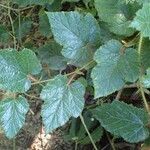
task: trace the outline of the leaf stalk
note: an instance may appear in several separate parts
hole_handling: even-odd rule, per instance
[[[143,38],[141,34],[140,36],[138,48],[139,59],[140,65],[140,70],[139,83],[139,89],[141,93],[143,102],[144,102],[144,105],[147,112],[150,113],[150,111],[148,103],[146,99],[143,86],[142,82],[142,78],[143,72],[142,74],[141,60],[141,52],[142,50]]]

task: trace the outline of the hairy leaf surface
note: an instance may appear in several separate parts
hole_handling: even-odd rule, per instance
[[[48,133],[60,126],[65,124],[69,119],[71,116],[76,117],[78,117],[81,113],[83,109],[84,105],[84,98],[85,88],[80,82],[76,81],[70,85],[67,85],[68,81],[67,77],[65,76],[59,75],[54,78],[55,79],[50,80],[48,84],[44,87],[41,93],[41,97],[44,101],[44,103],[42,107],[42,114],[43,122],[45,127],[46,133]]]
[[[0,103],[1,110],[2,110],[0,114],[2,126],[6,135],[8,138],[12,138],[15,137],[15,136],[22,127],[24,125],[25,121],[25,116],[29,109],[29,106],[26,99],[24,97],[20,96],[16,99],[10,98],[3,99]]]
[[[115,135],[122,137],[127,141],[131,143],[136,143],[145,140],[149,135],[148,127],[147,129],[146,126],[148,124],[149,118],[148,114],[142,109],[134,107],[123,102],[118,101],[114,101],[110,104],[103,104],[103,105],[98,107],[94,110],[92,111],[95,118],[99,120],[102,126],[108,131]]]
[[[136,17],[134,19],[131,24],[131,26],[135,28],[139,31],[141,31],[141,32],[144,37],[150,37],[150,3],[146,3],[148,4],[144,4],[142,8],[143,9],[141,9],[136,13]]]
[[[130,27],[129,28],[130,23],[130,19],[128,19],[132,17],[132,11],[135,11],[133,6],[132,9],[129,9],[130,5],[123,4],[122,0],[95,0],[95,6],[98,12],[98,14],[101,20],[108,23],[110,30],[116,34],[122,35],[126,35],[128,36],[133,34],[134,30]]]
[[[93,16],[91,14],[83,15],[77,12],[55,12],[53,13],[49,12],[47,13],[52,30],[55,39],[60,45],[64,46],[63,47],[62,53],[66,58],[71,59],[71,63],[81,66],[91,60],[95,49],[96,49],[99,44],[100,36],[100,31],[99,26],[97,22]]]
[[[13,49],[7,49],[3,50],[0,50],[0,89],[7,90],[13,92],[23,92],[27,91],[30,87],[31,86],[31,82],[28,78],[28,75],[33,74],[33,75],[38,74],[41,70],[41,66],[36,56],[31,50],[27,49],[23,49],[23,50],[19,52]]]
[[[135,49],[131,48],[127,48],[127,50],[119,41],[115,40],[111,40],[106,43],[106,44],[102,46],[97,50],[95,54],[94,59],[97,63],[96,67],[93,68],[91,75],[92,78],[94,83],[95,93],[95,98],[106,96],[120,89],[124,86],[126,81],[130,82],[134,82],[138,79],[139,71],[138,59],[138,55]]]

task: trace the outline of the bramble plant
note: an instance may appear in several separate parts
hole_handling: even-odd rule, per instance
[[[95,142],[100,141],[104,133],[110,133],[113,137],[111,143],[112,149],[115,149],[114,139],[123,138],[126,142],[133,143],[145,142],[149,137],[149,131],[150,107],[149,108],[150,83],[150,0],[84,0],[80,3],[79,0],[60,0],[56,2],[55,0],[27,0],[23,1],[18,0],[0,3],[0,8],[7,12],[9,20],[8,25],[0,24],[0,43],[3,45],[0,51],[0,88],[3,94],[0,103],[0,124],[6,136],[11,139],[15,137],[24,124],[26,115],[30,107],[28,101],[29,95],[28,91],[37,87],[40,97],[43,102],[41,110],[41,116],[45,131],[47,134],[64,125],[68,122],[69,126],[69,131],[65,138],[74,140],[78,144],[87,144],[91,142],[95,150],[99,149]],[[30,13],[24,16],[23,14],[39,5],[40,12],[38,12],[39,18],[38,33],[49,40],[42,46],[36,46],[32,44],[28,38],[33,39],[31,30],[34,25],[34,21],[30,17]],[[121,97],[128,88],[134,90],[141,97],[135,102],[126,100]],[[71,4],[74,9],[70,9],[65,11],[61,8],[64,3]],[[86,95],[87,91],[93,97],[89,105]],[[50,77],[45,71],[45,63],[51,73]],[[72,71],[65,69],[69,66],[73,66]],[[4,44],[10,41],[10,46]]]

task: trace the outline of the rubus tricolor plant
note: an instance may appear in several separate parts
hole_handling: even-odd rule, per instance
[[[105,131],[110,133],[115,138],[121,138],[130,143],[137,143],[146,141],[149,137],[149,130],[150,108],[149,106],[150,84],[150,1],[148,0],[90,0],[84,0],[81,2],[84,8],[76,8],[71,11],[63,11],[60,7],[66,2],[78,4],[80,0],[66,0],[62,1],[48,0],[31,0],[14,0],[9,2],[0,4],[0,8],[8,12],[8,16],[10,24],[9,26],[0,25],[0,40],[3,45],[8,41],[13,41],[13,45],[0,49],[0,88],[3,94],[0,103],[0,124],[4,132],[9,139],[14,138],[25,123],[25,117],[30,107],[28,101],[29,94],[28,93],[31,89],[38,88],[40,97],[43,102],[41,110],[41,116],[45,131],[49,133],[68,122],[70,125],[69,133],[65,136],[72,139],[77,143],[85,144],[92,143],[95,150],[99,149],[95,143],[100,140]],[[36,47],[29,44],[26,35],[30,35],[29,37],[34,38],[30,34],[33,22],[29,15],[21,16],[24,11],[31,10],[38,5],[40,6],[38,32],[49,40],[44,46]],[[141,96],[137,102],[139,107],[120,98],[124,91],[129,88],[133,88]],[[45,73],[44,68],[45,64],[51,70],[53,75],[49,76]],[[93,97],[89,105],[85,96],[88,91]],[[74,66],[73,71],[65,72],[68,65]],[[116,149],[114,143],[112,142],[112,149]],[[78,126],[80,120],[83,125]]]

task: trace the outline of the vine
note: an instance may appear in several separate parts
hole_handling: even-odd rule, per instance
[[[17,147],[15,139],[21,128],[24,127],[26,117],[29,111],[32,115],[36,115],[30,105],[30,100],[42,101],[41,108],[42,125],[46,133],[49,134],[57,128],[66,124],[68,125],[65,134],[66,139],[75,141],[75,150],[82,148],[83,146],[91,143],[94,149],[103,148],[100,144],[103,139],[108,139],[108,146],[115,150],[117,146],[112,137],[120,138],[129,143],[144,143],[149,137],[149,116],[150,110],[149,106],[150,84],[150,53],[149,49],[150,45],[150,18],[150,2],[138,0],[137,1],[117,0],[108,1],[104,0],[64,0],[57,1],[53,0],[38,1],[32,0],[21,1],[19,0],[9,0],[0,2],[0,7],[2,11],[0,18],[0,91],[1,100],[0,103],[0,125],[4,133],[9,139],[13,139],[13,150]],[[138,99],[140,95],[145,106],[142,108],[141,103]],[[134,102],[133,94],[137,98]],[[124,95],[130,98],[123,99]]]

